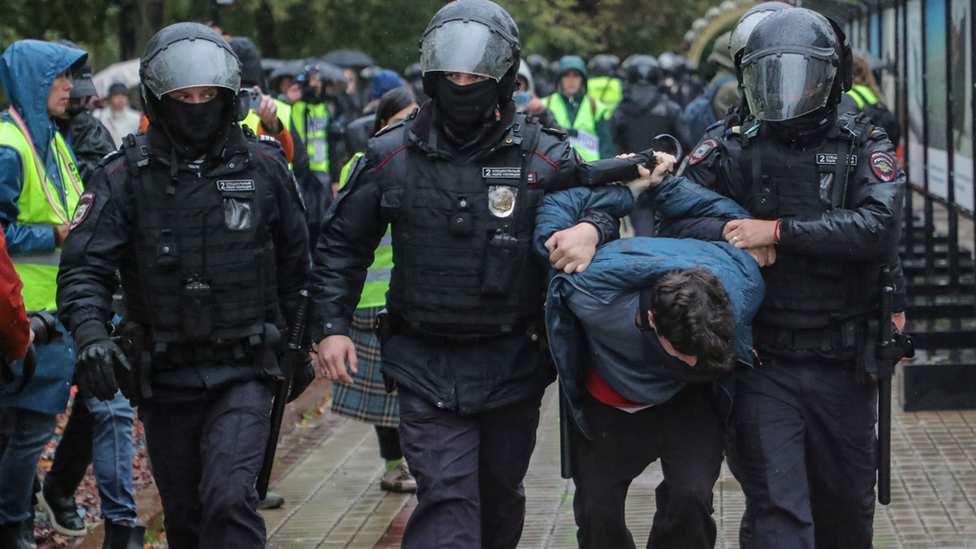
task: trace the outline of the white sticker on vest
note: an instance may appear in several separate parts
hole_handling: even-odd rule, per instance
[[[217,180],[217,189],[222,192],[251,192],[255,191],[255,185],[254,180],[250,179],[246,180]]]
[[[485,167],[482,170],[482,177],[485,179],[521,179],[521,167]]]

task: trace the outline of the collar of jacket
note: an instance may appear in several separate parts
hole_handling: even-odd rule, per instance
[[[515,140],[507,142],[513,131],[517,109],[512,101],[501,108],[499,123],[484,134],[472,145],[458,149],[438,131],[433,121],[435,115],[432,101],[427,101],[419,110],[410,127],[405,133],[405,145],[417,147],[429,157],[437,157],[453,161],[462,160],[466,163],[479,160],[492,154],[500,148],[515,145]]]
[[[244,169],[251,161],[247,140],[238,124],[233,124],[225,134],[223,139],[217,141],[205,157],[200,173],[205,176],[218,176],[238,172]],[[177,170],[198,172],[187,161],[180,159],[174,153],[173,146],[168,136],[156,127],[150,125],[147,131],[152,161],[169,169],[172,165],[174,159],[177,159]]]

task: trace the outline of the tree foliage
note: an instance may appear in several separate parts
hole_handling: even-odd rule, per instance
[[[267,57],[290,58],[317,57],[334,48],[357,48],[369,53],[379,64],[399,71],[418,60],[418,42],[431,16],[446,2],[442,0],[234,0],[234,4],[219,7],[220,24],[225,34],[250,36]],[[717,0],[688,0],[680,3],[669,0],[497,0],[513,15],[521,29],[524,54],[540,53],[551,59],[572,52],[588,57],[598,53],[614,53],[623,58],[633,53],[657,53],[678,48],[685,30]],[[95,70],[121,59],[138,56],[153,33],[164,25],[183,20],[210,21],[214,15],[210,0],[0,0],[0,49],[19,38],[71,39],[89,50]]]

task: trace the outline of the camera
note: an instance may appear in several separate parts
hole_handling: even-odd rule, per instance
[[[249,88],[242,88],[242,92],[246,92],[248,97],[248,104],[250,110],[256,110],[260,107],[261,103],[262,95],[260,91]]]
[[[53,315],[47,311],[37,311],[39,312],[30,313],[29,317],[31,329],[34,333],[34,344],[39,346],[48,344],[61,338],[62,334],[56,328],[57,321]]]

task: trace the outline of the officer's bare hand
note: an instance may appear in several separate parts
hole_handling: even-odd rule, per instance
[[[316,375],[332,381],[352,385],[353,381],[349,372],[358,373],[358,361],[354,344],[349,337],[342,335],[333,335],[325,338],[318,344],[315,360]],[[347,361],[349,366],[348,371],[346,367]]]
[[[576,272],[583,272],[591,262],[596,250],[596,246],[599,241],[599,234],[597,228],[590,223],[582,222],[573,227],[555,233],[546,241],[545,246],[550,252],[549,261],[553,268],[563,271],[568,274]]]
[[[899,332],[903,332],[907,321],[907,317],[904,311],[892,316],[891,319],[895,326]]]
[[[61,246],[63,243],[69,232],[70,227],[66,224],[61,225],[56,225],[53,227],[54,231],[55,241],[55,246]]]
[[[757,248],[753,248],[746,251],[756,260],[760,268],[775,264],[776,256],[775,247],[771,245]]]
[[[672,172],[677,161],[675,157],[669,154],[661,152],[654,152],[657,164],[653,172],[648,170],[642,165],[637,166],[639,178],[625,183],[636,196],[648,189],[655,187],[661,183],[668,173]],[[625,155],[618,155],[618,158],[629,158],[634,156],[633,152]]]
[[[730,221],[726,224],[723,233],[723,238],[731,244],[740,249],[749,249],[772,245],[778,240],[776,233],[778,229],[776,220],[739,219]]]
[[[542,101],[533,95],[533,97],[525,108],[526,111],[536,115],[540,115],[544,112],[546,108]]]
[[[276,134],[280,133],[283,128],[281,122],[277,116],[277,104],[270,95],[261,94],[261,102],[259,107],[253,111],[260,117],[262,125],[269,133]],[[253,89],[256,91],[261,91],[256,85]]]

